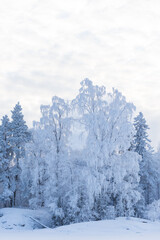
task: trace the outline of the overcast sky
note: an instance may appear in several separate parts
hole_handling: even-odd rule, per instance
[[[105,85],[108,92],[113,87],[117,88],[126,96],[127,100],[132,102],[137,106],[137,111],[142,111],[150,127],[150,136],[156,148],[160,142],[160,105],[159,101],[160,97],[160,0],[0,0],[0,117],[9,112],[19,100],[23,108],[25,119],[30,127],[33,120],[38,120],[40,116],[40,112],[39,108],[41,104],[49,104],[53,95],[57,95],[69,99],[75,96],[78,92],[80,82],[86,77],[90,79],[96,84]]]

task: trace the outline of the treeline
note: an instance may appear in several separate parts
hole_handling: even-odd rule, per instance
[[[39,122],[34,122],[32,129],[28,130],[22,114],[22,109],[18,103],[12,112],[12,121],[10,122],[7,116],[3,117],[0,129],[0,207],[13,206],[24,206],[34,208],[48,207],[53,215],[53,225],[55,226],[84,221],[111,218],[118,216],[132,216],[143,217],[147,205],[160,198],[160,154],[153,151],[147,134],[148,126],[142,113],[140,113],[133,121],[133,115],[135,111],[135,107],[132,103],[128,103],[125,98],[121,93],[114,89],[111,93],[106,93],[105,87],[94,86],[90,80],[86,79],[81,82],[81,87],[77,96],[71,101],[66,101],[56,96],[52,98],[52,105],[41,105],[41,118]]]

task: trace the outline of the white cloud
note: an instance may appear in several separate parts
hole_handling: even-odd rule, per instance
[[[39,115],[39,105],[51,102],[51,97],[56,94],[62,97],[70,98],[75,95],[79,87],[79,83],[83,78],[88,77],[98,84],[103,84],[110,90],[113,86],[119,89],[130,101],[134,102],[137,107],[138,111],[143,111],[151,127],[151,136],[155,147],[160,139],[158,133],[160,130],[160,106],[158,103],[160,96],[160,70],[159,66],[160,58],[160,13],[159,15],[160,4],[159,0],[136,0],[132,1],[128,0],[85,0],[81,1],[69,0],[61,0],[57,1],[53,0],[6,0],[1,2],[0,13],[0,94],[1,98],[0,105],[2,115],[9,112],[16,102],[20,100],[23,107],[26,119],[30,124],[33,119],[38,119]]]

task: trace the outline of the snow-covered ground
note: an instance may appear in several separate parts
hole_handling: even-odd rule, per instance
[[[44,225],[50,226],[51,219],[51,215],[45,209],[41,210],[19,209],[21,208],[3,208],[5,209],[0,209],[0,231],[6,230],[21,231],[34,230],[32,229],[42,228],[42,227],[38,222],[42,223]],[[34,220],[35,218],[37,221],[36,223]]]
[[[0,239],[3,240],[43,240],[93,240],[119,240],[124,239],[131,240],[129,239],[140,240],[140,239],[147,240],[160,240],[160,222],[152,222],[147,220],[132,218],[128,219],[124,218],[118,218],[115,220],[108,220],[93,222],[74,224],[67,226],[60,227],[55,229],[32,229],[36,227],[36,226],[34,221],[29,217],[31,217],[47,222],[49,218],[48,214],[43,211],[34,211],[26,209],[0,209]]]

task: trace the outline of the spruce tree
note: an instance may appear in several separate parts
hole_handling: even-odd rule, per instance
[[[139,171],[140,179],[140,188],[142,192],[143,197],[144,205],[151,203],[153,199],[152,193],[154,185],[154,173],[153,166],[152,162],[153,156],[152,157],[153,150],[150,144],[150,138],[149,140],[147,131],[149,128],[144,117],[142,112],[140,112],[136,118],[134,120],[134,124],[136,132],[134,139],[133,147],[135,152],[137,152],[141,157],[142,158],[139,164],[140,166],[140,173]]]
[[[26,123],[23,118],[24,118],[22,111],[21,105],[18,103],[17,103],[12,112],[12,119],[11,126],[12,134],[11,141],[13,153],[13,157],[14,173],[14,184],[12,184],[13,192],[14,192],[13,203],[14,206],[18,204],[18,201],[20,201],[20,196],[18,196],[20,193],[20,178],[21,170],[20,163],[20,159],[24,157],[25,153],[25,144],[30,141],[31,137],[31,135],[26,124]]]
[[[151,141],[149,140],[147,131],[149,128],[144,117],[142,112],[140,112],[136,118],[135,116],[134,123],[134,124],[136,132],[134,140],[134,149],[138,154],[142,156],[142,158],[143,158],[150,148],[150,143]]]
[[[10,142],[11,138],[11,128],[8,116],[7,115],[2,118],[2,123],[0,127],[0,200],[1,204],[0,205],[1,207],[10,206],[11,202],[12,192],[10,188],[11,184],[11,164],[12,150]]]

